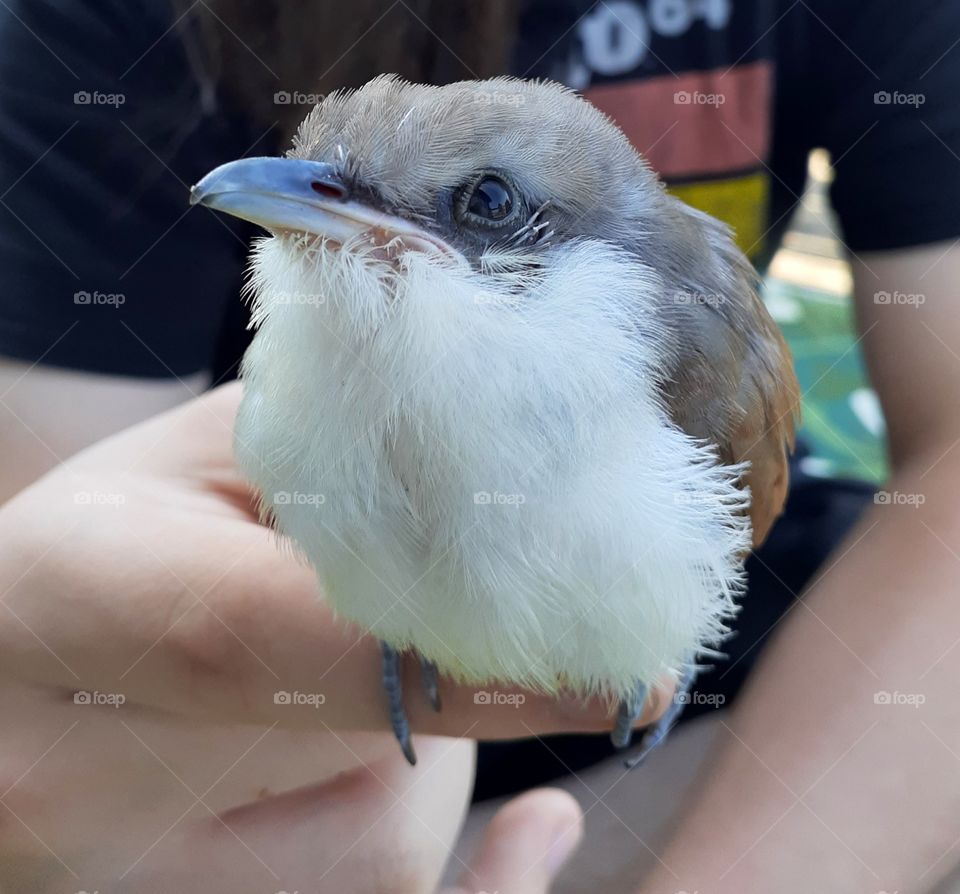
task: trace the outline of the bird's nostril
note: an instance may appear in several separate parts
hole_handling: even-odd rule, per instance
[[[342,200],[347,197],[347,190],[344,186],[333,181],[317,180],[313,180],[310,184],[312,190],[322,196],[326,198]]]

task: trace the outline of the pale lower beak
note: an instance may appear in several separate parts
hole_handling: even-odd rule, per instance
[[[459,259],[461,255],[442,239],[400,217],[383,213],[351,198],[349,188],[333,165],[317,161],[276,157],[257,157],[237,160],[217,167],[190,189],[190,203],[203,205],[255,223],[274,233],[288,231],[314,234],[341,244],[356,239],[368,239],[376,244],[385,245],[398,241],[402,247]]]

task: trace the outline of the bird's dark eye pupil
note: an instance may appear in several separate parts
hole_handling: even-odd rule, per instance
[[[478,217],[492,221],[499,221],[509,216],[513,206],[513,199],[509,188],[500,178],[489,176],[483,178],[475,187],[468,203],[468,211]]]

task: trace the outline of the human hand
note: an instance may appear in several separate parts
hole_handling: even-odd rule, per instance
[[[214,891],[221,879],[231,892],[295,889],[300,878],[334,883],[371,866],[389,867],[401,852],[414,864],[404,875],[421,883],[438,875],[468,798],[472,749],[468,742],[419,738],[420,767],[410,770],[386,728],[377,643],[334,618],[318,595],[314,573],[276,545],[275,536],[257,522],[251,495],[233,468],[230,429],[241,389],[233,384],[80,453],[0,508],[0,701],[5,709],[2,788],[11,828],[2,846],[34,890],[80,889],[167,890],[177,866],[197,865],[197,878],[177,876],[178,889]],[[442,682],[443,712],[436,715],[415,689],[416,668],[410,667],[407,704],[413,730],[433,736],[495,738],[608,728],[607,706],[519,693],[523,704],[476,705],[475,690]],[[329,835],[319,804],[339,804],[344,834],[367,834],[344,856],[319,853],[317,836]],[[91,693],[89,703],[75,703],[76,692]],[[649,723],[655,712],[649,705],[641,722]],[[662,690],[652,701],[667,705]]]
[[[575,798],[557,789],[533,790],[511,800],[497,811],[487,828],[477,851],[464,867],[455,886],[443,889],[442,894],[473,894],[478,891],[502,894],[547,894],[553,879],[580,841],[583,834],[583,814]]]

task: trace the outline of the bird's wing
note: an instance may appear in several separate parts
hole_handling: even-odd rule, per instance
[[[665,278],[667,289],[658,299],[660,315],[672,336],[668,365],[662,386],[668,408],[676,424],[688,433],[717,445],[724,463],[750,462],[745,482],[751,489],[751,516],[754,547],[761,543],[783,507],[788,487],[787,451],[792,450],[799,410],[799,391],[788,347],[758,295],[758,277],[752,266],[736,247],[726,226],[664,193],[667,221],[660,220],[656,233],[644,240],[643,253],[657,252],[648,260]]]

